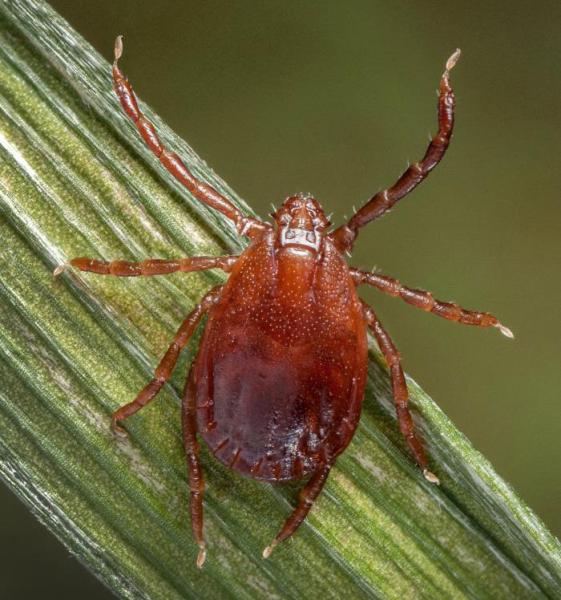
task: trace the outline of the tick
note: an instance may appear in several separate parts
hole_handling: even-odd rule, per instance
[[[349,267],[344,255],[352,249],[361,228],[383,215],[424,180],[445,155],[453,131],[455,99],[448,78],[461,53],[457,49],[448,60],[439,85],[438,129],[421,160],[410,165],[393,186],[377,193],[344,224],[332,230],[321,205],[311,194],[301,193],[287,197],[269,223],[244,215],[230,200],[192,174],[178,156],[163,146],[151,122],[140,111],[133,89],[117,65],[124,47],[120,35],[115,42],[115,60],[112,68],[114,88],[124,110],[134,122],[146,143],[161,163],[194,197],[223,214],[235,227],[239,235],[249,239],[248,248],[238,256],[195,257],[172,260],[149,259],[141,262],[111,261],[83,258],[72,259],[69,264],[80,270],[121,277],[165,275],[170,273],[221,269],[230,275],[226,283],[210,290],[180,326],[170,346],[155,371],[155,376],[133,401],[119,408],[111,417],[114,429],[123,432],[119,424],[153,400],[170,376],[180,354],[204,316],[207,320],[199,349],[186,382],[182,406],[183,437],[189,472],[191,526],[199,551],[196,564],[201,568],[206,555],[203,533],[203,479],[197,434],[205,441],[218,461],[243,475],[271,483],[308,478],[301,491],[298,504],[262,556],[268,557],[277,544],[292,535],[304,520],[321,491],[336,460],[349,444],[359,421],[367,373],[367,329],[372,331],[389,368],[399,428],[418,466],[429,483],[440,483],[429,469],[427,457],[415,430],[408,406],[408,391],[397,349],[372,308],[358,297],[357,287],[366,284],[445,319],[479,327],[496,327],[509,338],[514,334],[489,313],[467,310],[456,304],[435,300],[430,292],[409,288],[390,277]],[[55,269],[57,276],[66,266]]]

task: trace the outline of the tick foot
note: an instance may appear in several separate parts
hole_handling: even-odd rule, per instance
[[[119,34],[115,40],[114,49],[114,55],[115,63],[120,59],[123,53],[123,36]]]
[[[64,263],[60,265],[59,265],[54,269],[53,273],[53,277],[57,277],[61,275],[70,266],[68,263]]]
[[[500,323],[498,323],[494,326],[506,337],[512,339],[515,337],[513,333],[509,328],[505,326]]]
[[[204,563],[206,559],[206,547],[204,542],[200,542],[199,545],[199,551],[196,562],[197,567],[200,569],[202,568]]]
[[[446,63],[446,74],[450,74],[449,73],[454,67],[458,61],[461,55],[461,51],[460,49],[456,49],[452,55],[449,58]]]
[[[278,544],[278,540],[274,539],[269,546],[266,547],[263,551],[262,555],[264,559],[265,559],[269,558],[274,549]]]
[[[436,485],[440,485],[440,481],[438,477],[433,473],[427,469],[423,469],[423,474],[426,480]]]
[[[122,438],[126,438],[128,437],[128,433],[127,432],[123,427],[118,424],[118,420],[114,417],[112,419],[111,427],[113,432],[118,436]]]

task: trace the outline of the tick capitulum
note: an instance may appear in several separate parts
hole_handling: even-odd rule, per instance
[[[232,202],[208,184],[195,178],[178,156],[163,146],[151,122],[140,112],[133,89],[117,65],[123,49],[121,37],[116,38],[113,84],[121,105],[161,164],[189,190],[195,198],[222,213],[250,243],[240,256],[202,257],[136,262],[74,258],[69,264],[83,271],[123,277],[161,275],[218,268],[230,274],[226,283],[209,291],[181,325],[155,372],[155,376],[133,401],[119,408],[112,416],[113,427],[121,431],[120,423],[149,403],[168,380],[180,354],[203,317],[208,317],[197,355],[186,382],[182,411],[183,433],[189,471],[191,525],[199,548],[197,565],[202,567],[206,554],[203,532],[203,476],[199,459],[198,433],[219,461],[244,475],[272,483],[309,477],[300,494],[299,503],[262,556],[267,557],[278,543],[292,535],[304,520],[322,488],[339,454],[347,447],[358,424],[365,386],[367,365],[367,329],[372,332],[388,364],[400,431],[427,481],[438,484],[438,478],[429,470],[427,456],[416,434],[408,406],[408,393],[398,351],[373,310],[358,297],[357,286],[367,284],[426,311],[449,320],[480,327],[496,327],[509,338],[514,335],[491,314],[463,309],[456,304],[438,301],[428,292],[407,287],[390,277],[349,267],[344,256],[351,250],[361,228],[384,214],[425,179],[442,158],[451,139],[454,117],[454,97],[448,78],[461,53],[457,49],[449,59],[439,85],[438,130],[421,161],[412,163],[394,185],[376,194],[344,224],[332,231],[320,203],[309,194],[291,195],[273,215],[273,224],[245,216]]]
[[[279,248],[293,248],[316,255],[320,250],[325,232],[330,223],[326,217],[320,204],[309,194],[298,194],[298,195],[287,198],[279,210],[272,215],[277,225],[277,234],[276,243]]]

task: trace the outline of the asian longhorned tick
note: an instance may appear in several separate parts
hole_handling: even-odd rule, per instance
[[[319,494],[337,457],[351,441],[359,420],[367,372],[367,328],[371,330],[387,362],[390,373],[399,426],[413,456],[428,482],[440,483],[429,469],[426,454],[415,432],[408,405],[408,392],[397,349],[373,310],[358,297],[357,286],[367,284],[445,319],[480,327],[496,327],[509,338],[513,334],[493,316],[434,299],[429,292],[406,287],[393,278],[349,267],[344,256],[352,247],[361,228],[384,214],[427,177],[444,155],[452,135],[454,116],[454,95],[449,83],[449,74],[459,57],[459,49],[450,56],[439,84],[438,129],[421,161],[412,163],[394,185],[376,194],[344,224],[332,231],[321,205],[311,194],[290,195],[273,215],[273,224],[245,216],[229,199],[191,173],[178,155],[163,146],[151,122],[142,114],[131,86],[117,65],[123,48],[121,36],[115,42],[114,88],[125,112],[134,121],[143,139],[165,168],[187,188],[195,198],[222,213],[250,243],[240,256],[202,257],[136,262],[74,258],[69,264],[83,271],[123,277],[161,275],[218,268],[230,274],[226,283],[209,291],[180,326],[172,343],[156,369],[155,376],[133,401],[121,407],[111,416],[114,429],[123,431],[119,424],[150,402],[169,378],[181,352],[204,316],[208,317],[198,352],[187,379],[182,407],[183,435],[189,471],[191,525],[199,547],[198,566],[203,564],[206,553],[203,532],[203,482],[197,433],[203,438],[219,461],[244,475],[272,483],[308,477],[296,507],[263,555],[267,558],[278,543],[292,535],[305,518]]]

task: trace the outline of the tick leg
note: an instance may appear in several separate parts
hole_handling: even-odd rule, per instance
[[[392,187],[382,190],[372,197],[363,207],[358,210],[348,222],[337,229],[330,236],[341,250],[350,250],[354,244],[360,228],[381,216],[393,207],[399,200],[405,196],[424,180],[443,157],[449,145],[453,130],[455,99],[454,94],[449,82],[449,74],[459,58],[461,52],[457,49],[447,61],[445,70],[440,81],[438,107],[438,132],[432,139],[423,158],[418,162],[413,162]]]
[[[257,219],[247,217],[226,198],[210,185],[199,180],[191,173],[177,154],[166,149],[160,140],[154,126],[140,111],[136,97],[132,87],[119,68],[118,63],[123,51],[122,36],[118,36],[115,41],[114,60],[112,71],[115,91],[126,114],[131,118],[138,128],[140,134],[150,149],[160,161],[164,167],[200,201],[222,213],[235,224],[238,233],[251,238],[262,232],[269,226]]]
[[[116,432],[125,433],[118,423],[134,414],[153,400],[170,376],[177,362],[180,353],[191,337],[202,317],[218,299],[222,285],[210,291],[186,318],[175,335],[174,339],[155,371],[155,376],[138,395],[134,400],[118,409],[112,416],[112,427]]]
[[[322,489],[326,481],[333,464],[327,464],[314,474],[300,492],[298,505],[289,517],[285,522],[281,530],[274,539],[271,544],[264,549],[263,554],[263,558],[268,558],[274,549],[278,544],[292,535],[305,519]]]
[[[190,512],[193,535],[199,547],[199,551],[196,563],[199,568],[203,566],[206,556],[206,549],[203,534],[203,507],[204,479],[199,460],[200,445],[197,440],[196,398],[192,373],[189,374],[185,390],[182,415],[184,443],[188,466],[190,494]]]
[[[388,276],[351,269],[351,274],[356,284],[368,284],[392,296],[400,298],[411,305],[446,319],[464,324],[480,327],[496,327],[505,337],[513,338],[514,336],[511,330],[500,323],[498,319],[489,313],[469,310],[462,308],[457,303],[443,302],[433,298],[431,293],[423,290],[406,287],[397,280]]]
[[[413,421],[408,406],[408,390],[401,364],[400,356],[392,340],[378,319],[372,308],[363,303],[366,319],[387,362],[390,371],[394,401],[396,409],[399,428],[424,476],[429,482],[439,484],[439,479],[428,468],[428,461],[423,446],[415,434]]]
[[[225,256],[223,257],[196,257],[173,260],[150,259],[139,262],[133,262],[121,260],[105,261],[81,257],[72,259],[68,264],[58,266],[53,273],[55,277],[59,275],[69,266],[75,267],[81,271],[86,271],[98,274],[122,277],[128,277],[162,275],[178,272],[191,272],[217,268],[230,272],[238,257],[234,256]]]

